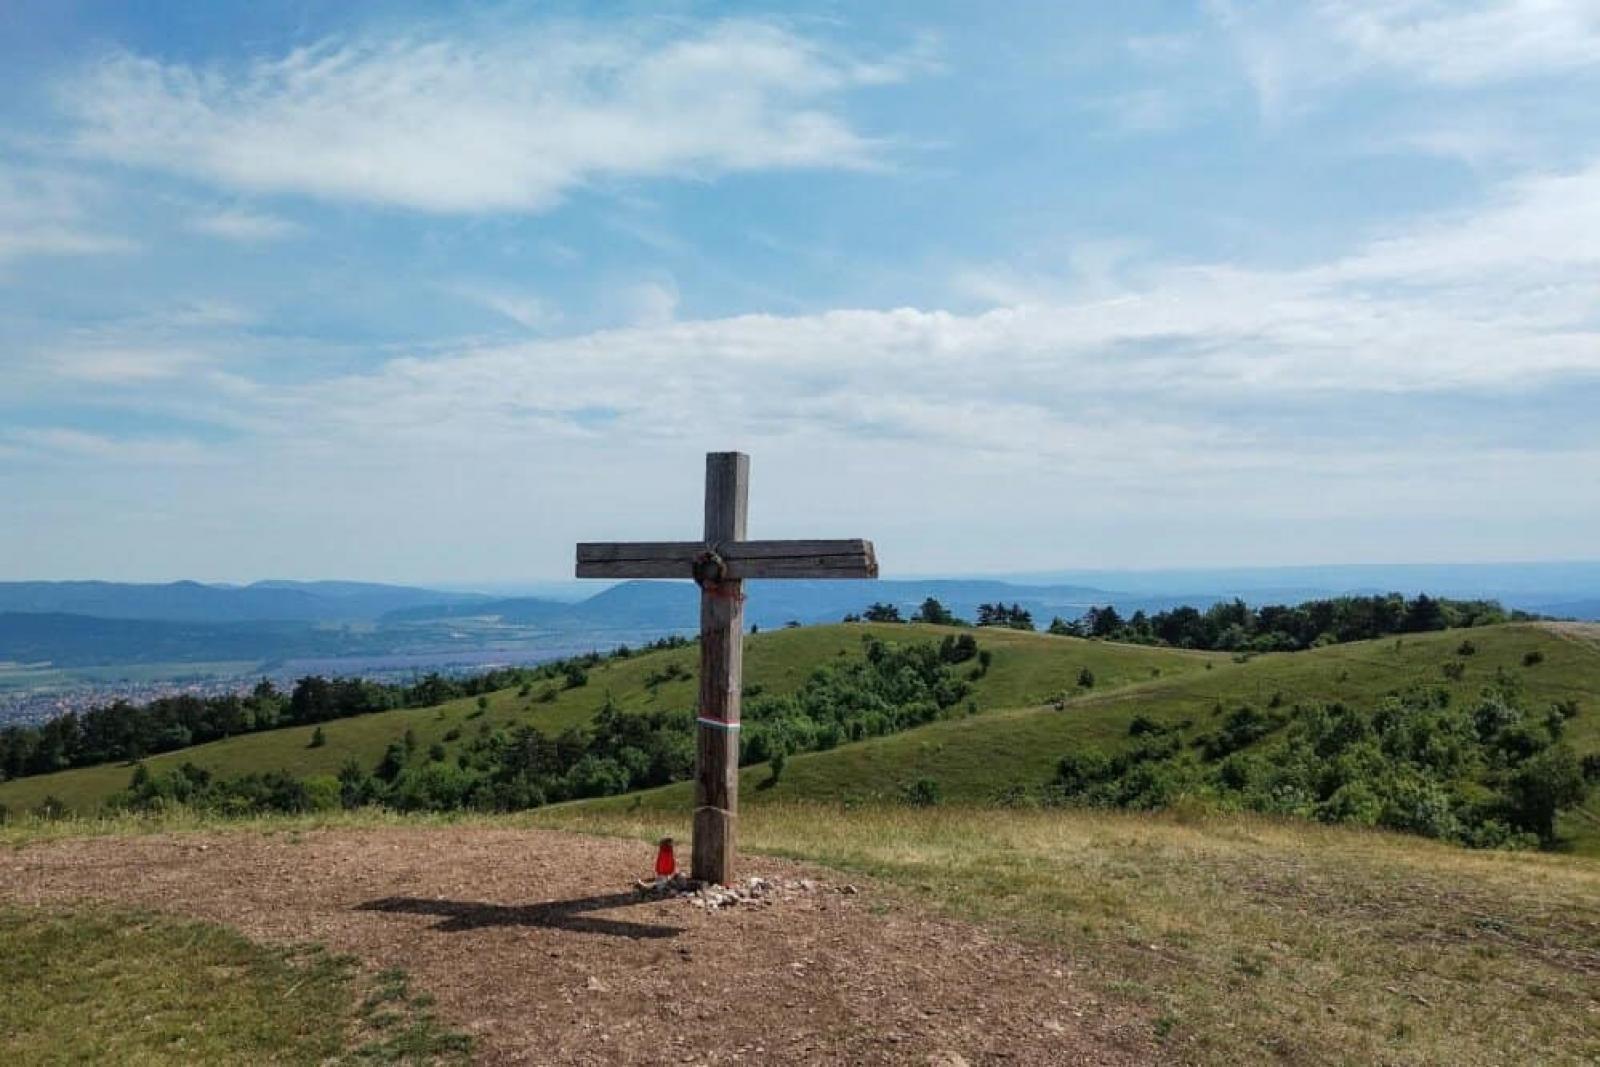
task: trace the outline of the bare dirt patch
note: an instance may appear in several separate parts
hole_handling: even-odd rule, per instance
[[[642,843],[523,829],[446,827],[326,831],[268,835],[237,833],[63,840],[0,854],[0,901],[27,904],[88,900],[117,902],[225,923],[256,939],[276,943],[314,941],[357,956],[372,968],[403,967],[438,1003],[443,1018],[474,1036],[478,1060],[487,1063],[1118,1063],[1154,1059],[1147,1022],[1078,988],[1072,960],[920,911],[870,883],[843,894],[839,875],[773,860],[747,860],[744,873],[818,881],[816,890],[710,911],[680,898],[650,901],[632,892],[633,879],[648,871],[653,851]]]

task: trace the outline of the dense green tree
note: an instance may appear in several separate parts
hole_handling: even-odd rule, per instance
[[[912,618],[911,622],[939,625],[956,625],[960,622],[953,613],[948,609],[935,597],[929,596],[922,603]]]

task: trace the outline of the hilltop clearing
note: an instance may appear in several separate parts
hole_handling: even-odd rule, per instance
[[[401,968],[437,1000],[441,1017],[472,1036],[480,1063],[927,1062],[1119,1063],[1149,1058],[1149,1024],[1102,995],[1085,993],[1073,973],[1080,964],[1048,948],[1024,946],[953,919],[931,918],[899,897],[859,881],[845,894],[838,877],[775,860],[751,861],[748,869],[792,879],[815,877],[824,883],[776,902],[708,912],[680,900],[639,901],[629,888],[653,856],[648,845],[535,830],[461,826],[270,834],[235,833],[59,841],[0,856],[0,902],[53,908],[90,901],[147,907],[226,924],[266,943],[316,942],[358,956],[370,969]]]
[[[315,942],[358,955],[368,971],[401,967],[436,1000],[441,1023],[470,1033],[486,1062],[1009,1062],[1586,1063],[1600,1053],[1600,871],[1590,862],[1540,854],[1469,852],[1412,838],[1253,818],[791,805],[758,806],[742,818],[745,872],[818,880],[820,888],[773,904],[708,913],[677,900],[636,903],[623,892],[649,864],[656,835],[685,829],[682,815],[564,805],[525,815],[435,821],[364,813],[330,820],[264,820],[224,830],[109,837],[58,837],[160,824],[40,823],[1,830],[0,903],[55,910],[94,901],[153,908],[230,925],[268,944]],[[620,836],[607,840],[549,831],[550,825]]]

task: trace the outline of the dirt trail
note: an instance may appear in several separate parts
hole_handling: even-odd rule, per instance
[[[258,940],[277,943],[315,941],[358,956],[371,968],[404,967],[453,1025],[473,1034],[481,1063],[644,1064],[802,1063],[1037,1064],[1145,1062],[1156,1057],[1144,1025],[1121,1007],[1101,1003],[1074,985],[1072,961],[955,922],[928,917],[863,883],[857,895],[838,892],[841,876],[763,859],[747,861],[746,873],[821,880],[817,890],[780,901],[707,912],[680,900],[637,902],[626,890],[653,858],[646,844],[539,831],[485,828],[326,830],[300,835],[225,834],[67,840],[0,854],[0,902],[38,904],[89,899],[133,905],[225,923]]]

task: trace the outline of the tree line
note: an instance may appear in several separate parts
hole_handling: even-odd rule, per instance
[[[1052,634],[1132,643],[1207,650],[1264,652],[1297,650],[1399,634],[1488,625],[1537,618],[1527,613],[1507,610],[1495,600],[1438,598],[1423,594],[1409,599],[1398,593],[1368,596],[1346,596],[1306,601],[1299,604],[1252,607],[1240,599],[1218,602],[1204,609],[1182,606],[1152,613],[1138,610],[1125,617],[1112,605],[1092,606],[1076,619],[1053,618],[1047,629]],[[921,623],[966,627],[974,623],[957,616],[936,598],[927,597],[907,621],[896,605],[878,602],[857,614],[845,615],[844,622]],[[1019,604],[998,602],[978,604],[976,626],[1034,631],[1033,614]]]
[[[36,726],[10,726],[0,731],[0,781],[111,762],[125,762],[244,734],[290,726],[309,725],[398,708],[426,707],[507,688],[544,682],[569,687],[585,684],[588,669],[608,658],[625,658],[635,653],[626,645],[605,656],[595,653],[558,660],[536,667],[505,668],[457,678],[432,673],[404,685],[354,678],[303,677],[286,694],[264,679],[249,692],[206,697],[184,694],[158,698],[139,705],[121,700],[80,713],[70,712]],[[671,637],[645,645],[642,652],[687,645],[686,638]]]
[[[1530,619],[1535,616],[1504,609],[1496,600],[1435,598],[1424,594],[1409,599],[1398,593],[1369,596],[1346,596],[1308,601],[1295,605],[1265,605],[1255,608],[1238,599],[1216,603],[1203,610],[1188,605],[1148,614],[1140,610],[1125,618],[1113,606],[1091,607],[1078,621],[1052,620],[1051,633],[1145,644],[1224,651],[1292,651],[1401,634],[1490,625]]]

